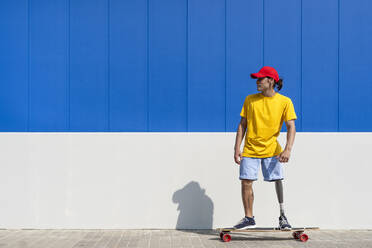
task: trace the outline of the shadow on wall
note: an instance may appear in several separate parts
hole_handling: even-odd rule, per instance
[[[214,206],[212,201],[210,197],[205,194],[205,189],[201,188],[198,182],[192,181],[181,189],[176,191],[173,195],[172,200],[174,203],[178,203],[178,207],[179,213],[176,229],[212,229],[213,225],[213,216]]]

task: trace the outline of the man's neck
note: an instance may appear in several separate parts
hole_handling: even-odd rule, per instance
[[[267,97],[272,97],[277,93],[272,89],[268,89],[270,90],[262,91],[261,94]]]

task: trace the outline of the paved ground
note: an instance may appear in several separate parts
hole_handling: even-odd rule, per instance
[[[199,247],[253,247],[274,248],[305,247],[330,248],[335,247],[340,248],[344,248],[372,247],[372,230],[332,230],[308,231],[310,238],[308,242],[304,243],[294,240],[291,236],[291,232],[235,234],[229,243],[222,242],[216,232],[207,230],[0,230],[0,247],[25,248],[37,247],[38,248],[75,248],[79,247],[100,248],[145,247],[163,248]]]

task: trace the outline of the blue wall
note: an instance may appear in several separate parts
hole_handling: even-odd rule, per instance
[[[148,131],[215,132],[236,131],[240,118],[239,114],[246,95],[257,93],[254,80],[249,78],[249,74],[257,71],[264,65],[274,66],[284,80],[284,87],[280,93],[292,98],[298,118],[296,122],[297,131],[313,132],[372,131],[372,14],[372,0],[255,0],[14,0],[1,0],[0,5],[0,131],[36,131],[40,132],[59,131],[110,131],[139,132]]]

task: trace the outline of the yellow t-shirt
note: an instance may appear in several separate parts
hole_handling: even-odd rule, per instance
[[[290,98],[276,92],[276,94],[271,97],[267,97],[260,93],[248,95],[245,99],[240,115],[247,119],[247,127],[245,139],[245,143],[242,156],[249,157],[255,157],[260,158],[277,156],[283,151],[277,139],[280,133],[282,127],[283,121],[289,121],[287,120],[297,119],[293,104]]]

